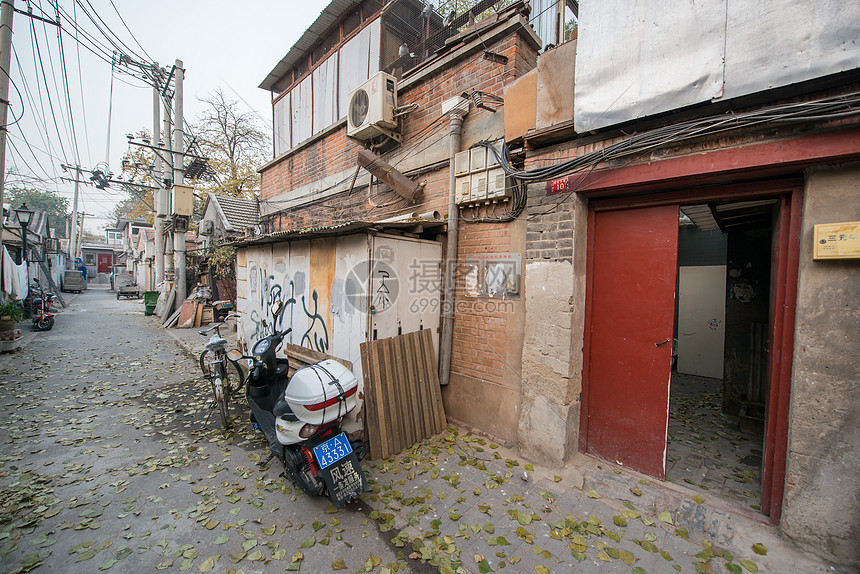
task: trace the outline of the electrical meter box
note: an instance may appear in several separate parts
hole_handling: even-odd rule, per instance
[[[510,194],[506,186],[506,179],[504,170],[500,167],[487,171],[487,199],[497,199],[509,196]]]
[[[469,150],[455,153],[455,176],[460,176],[465,175],[469,173],[470,154]]]
[[[172,204],[173,208],[172,213],[173,215],[190,217],[193,213],[193,188],[187,185],[174,183],[172,190]]]
[[[470,149],[470,172],[472,173],[479,172],[486,169],[487,154],[487,150],[484,146]]]
[[[168,189],[160,188],[154,192],[154,204],[156,216],[162,218],[166,218],[170,213],[170,193]]]
[[[500,163],[496,158],[496,156],[494,152],[495,148],[493,150],[487,149],[487,164],[486,164],[488,171],[495,168],[500,167]]]
[[[458,205],[461,205],[469,202],[471,197],[471,177],[468,175],[456,177],[456,194],[455,198]]]
[[[471,175],[471,188],[470,201],[474,202],[486,200],[487,196],[487,172],[480,172]]]

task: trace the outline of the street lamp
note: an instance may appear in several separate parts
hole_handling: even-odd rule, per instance
[[[27,255],[27,228],[34,212],[28,208],[24,202],[21,207],[14,209],[19,223],[22,229],[22,248],[21,261],[28,270]],[[29,303],[30,299],[25,298],[28,302],[25,308],[28,319],[31,315],[31,311]],[[29,281],[29,272],[27,275]]]

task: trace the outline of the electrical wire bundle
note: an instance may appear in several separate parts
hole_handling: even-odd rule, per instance
[[[860,91],[848,94],[817,99],[812,101],[775,105],[744,113],[730,113],[693,120],[660,128],[632,136],[598,150],[559,164],[527,170],[518,170],[513,165],[507,145],[501,146],[501,152],[489,141],[478,141],[473,147],[482,146],[488,148],[508,175],[515,180],[526,183],[536,183],[548,181],[575,173],[592,170],[600,163],[631,156],[637,156],[656,149],[665,148],[677,143],[700,137],[763,125],[795,123],[832,120],[860,114]]]
[[[520,181],[512,180],[509,185],[511,192],[511,199],[509,203],[502,214],[498,215],[495,214],[497,204],[493,202],[491,214],[482,216],[471,216],[460,215],[460,219],[467,223],[503,223],[515,220],[519,217],[525,208],[527,203],[527,193],[526,184]]]

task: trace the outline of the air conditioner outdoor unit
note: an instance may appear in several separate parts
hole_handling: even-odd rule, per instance
[[[396,81],[395,77],[383,72],[379,72],[349,94],[348,98],[347,119],[348,123],[347,136],[366,141],[397,127],[397,123],[393,111],[397,104]]]
[[[214,230],[214,224],[212,220],[201,220],[199,224],[198,231],[200,235],[212,235]]]

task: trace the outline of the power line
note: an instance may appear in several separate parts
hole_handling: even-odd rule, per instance
[[[57,36],[58,40],[59,52],[64,92],[66,99],[71,132],[71,140],[74,148],[76,163],[80,164],[80,156],[75,126],[73,108],[70,95],[67,66],[66,64],[64,46],[61,33],[58,31]]]
[[[128,26],[120,13],[115,5],[113,0],[110,0],[111,5],[119,18],[123,25],[129,33],[129,34],[137,45],[149,59],[151,61],[155,61],[146,51],[134,35],[131,30]]]
[[[67,157],[57,121],[57,116],[54,110],[53,102],[47,80],[47,76],[44,69],[43,60],[40,47],[33,22],[31,20],[31,44],[35,47],[34,58],[39,57],[36,63],[37,69],[37,74],[40,69],[44,83],[45,89],[45,94],[48,101],[52,119],[59,141],[60,149],[64,158]],[[41,89],[39,92],[41,98]]]
[[[88,123],[86,117],[86,109],[85,100],[83,92],[83,83],[81,80],[83,77],[81,66],[80,51],[80,44],[77,33],[77,28],[75,28],[76,33],[75,40],[75,47],[79,81],[78,83],[80,94],[84,131],[85,135],[84,135],[87,148],[87,158],[90,165],[92,164],[92,158],[89,144]],[[76,10],[73,3],[73,14],[76,24]]]

